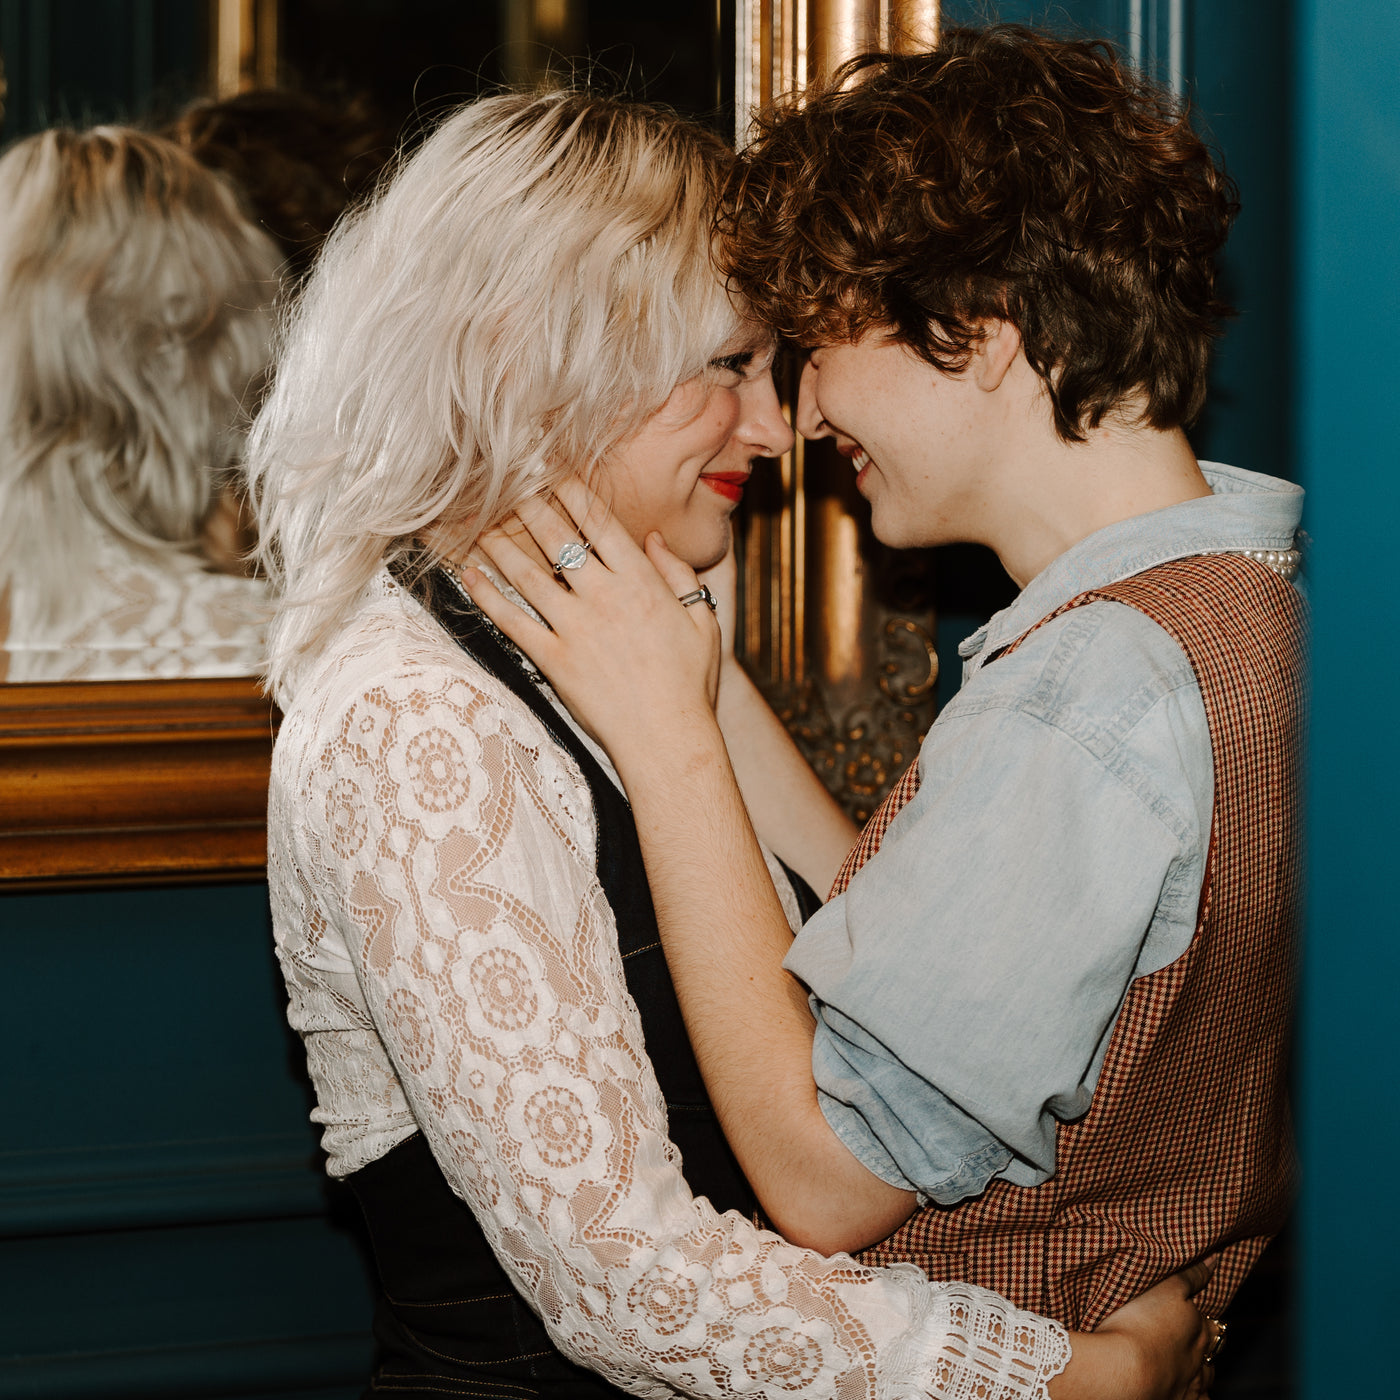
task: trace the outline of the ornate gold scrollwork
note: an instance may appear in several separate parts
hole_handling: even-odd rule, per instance
[[[821,442],[799,443],[779,464],[777,489],[753,491],[744,515],[740,560],[743,596],[741,657],[808,759],[855,820],[865,820],[914,756],[934,716],[937,663],[927,559],[880,550],[865,529],[866,510],[854,491],[851,466]],[[753,113],[784,93],[799,91],[864,48],[904,51],[930,46],[937,38],[939,10],[936,0],[740,0],[736,28],[736,139],[744,145]],[[797,368],[788,365],[778,371],[779,392],[790,415],[797,403]],[[882,588],[892,575],[906,584],[921,577],[924,586]]]
[[[279,0],[210,0],[209,13],[211,88],[221,100],[252,89],[275,86],[278,80],[279,36]]]
[[[932,635],[921,623],[910,617],[889,616],[882,629],[883,645],[877,667],[878,689],[833,717],[823,687],[810,675],[797,683],[765,685],[768,698],[809,762],[858,823],[868,819],[890,787],[915,758],[932,717],[931,697],[939,669]]]

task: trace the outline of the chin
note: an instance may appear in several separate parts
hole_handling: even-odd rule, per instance
[[[928,532],[915,528],[915,523],[910,517],[895,511],[872,507],[871,518],[871,529],[877,541],[887,547],[895,549],[922,548],[949,541],[928,538]]]
[[[882,517],[881,513],[872,510],[871,519],[871,529],[874,536],[880,544],[896,549],[909,547],[909,541],[904,538],[905,532],[900,521],[891,521]]]
[[[697,572],[702,572],[720,562],[729,550],[732,531],[727,519],[720,533],[707,540],[698,539],[685,542],[685,548],[672,547],[674,552]]]

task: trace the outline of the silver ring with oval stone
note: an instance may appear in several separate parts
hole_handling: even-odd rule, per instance
[[[567,570],[572,572],[582,567],[587,560],[589,551],[592,547],[590,542],[586,541],[569,541],[561,547],[554,565],[554,573],[559,574]]]

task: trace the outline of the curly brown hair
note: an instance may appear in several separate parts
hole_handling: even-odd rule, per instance
[[[759,317],[801,345],[853,341],[869,329],[883,328],[944,373],[964,369],[985,321],[999,318],[1017,326],[1028,362],[1047,384],[1060,437],[1076,442],[1115,408],[1141,398],[1141,421],[1161,430],[1188,425],[1203,407],[1208,350],[1229,307],[1216,298],[1214,261],[1238,208],[1233,188],[1175,99],[1123,64],[1106,43],[1057,39],[1017,25],[949,29],[934,52],[909,55],[869,53],[843,64],[828,84],[759,118],[759,132],[730,177],[720,215],[725,272]]]

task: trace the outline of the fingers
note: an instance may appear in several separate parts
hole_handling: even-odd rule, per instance
[[[571,477],[556,488],[555,496],[581,533],[605,551],[632,546],[632,541],[611,511],[607,503],[580,477]]]
[[[473,602],[503,634],[543,666],[548,664],[553,638],[550,630],[505,597],[482,570],[469,566],[462,570],[461,578]]]
[[[501,576],[524,597],[529,604],[552,626],[554,622],[553,612],[563,594],[552,572],[548,571],[505,530],[495,530],[482,537],[477,545]],[[469,591],[476,597],[476,589],[468,583]]]
[[[1214,1385],[1215,1375],[1214,1366],[1204,1362],[1191,1381],[1185,1392],[1185,1400],[1210,1400],[1210,1394]]]
[[[1182,1282],[1185,1296],[1191,1297],[1200,1292],[1209,1282],[1215,1271],[1214,1261],[1203,1260],[1181,1270],[1177,1276]]]
[[[559,504],[544,498],[535,498],[523,503],[517,510],[514,517],[483,538],[490,540],[512,529],[528,533],[557,575],[572,583],[574,578],[588,564],[588,552],[581,557],[576,554],[580,545],[595,558],[606,563],[610,548],[580,529]],[[566,562],[566,551],[573,553],[577,563]]]
[[[574,477],[560,484],[551,498],[536,498],[523,504],[515,514],[551,564],[561,559],[560,551],[582,540],[596,558],[612,568],[625,558],[636,553],[636,546],[602,499],[581,479]],[[566,581],[573,584],[575,570],[565,568]]]
[[[692,592],[698,586],[698,577],[693,568],[671,552],[660,533],[652,530],[647,536],[645,542],[645,552],[652,565],[676,595]]]

